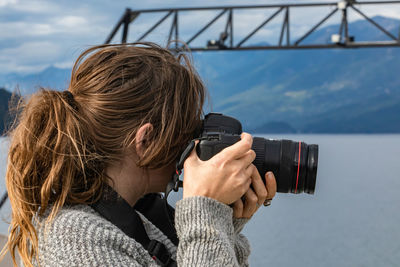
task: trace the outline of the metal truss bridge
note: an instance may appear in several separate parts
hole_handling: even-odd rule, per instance
[[[153,32],[171,16],[172,20],[169,29],[169,33],[165,33],[165,37],[168,36],[168,44],[172,44],[169,49],[176,50],[184,49],[181,43],[173,41],[179,40],[184,42],[187,50],[195,51],[238,50],[279,49],[306,49],[329,48],[352,48],[375,47],[400,47],[400,24],[398,33],[394,34],[365,14],[360,10],[362,6],[386,6],[395,4],[400,13],[400,1],[365,1],[345,0],[336,2],[263,5],[241,6],[228,6],[185,8],[157,9],[147,10],[132,10],[128,7],[107,38],[105,43],[111,43],[118,32],[122,27],[121,43],[126,43],[128,39],[129,27],[142,26],[134,22],[141,14],[151,14],[155,17],[163,16],[134,41],[146,41],[146,37]],[[314,7],[327,7],[331,9],[319,22],[309,28],[301,37],[292,38],[291,26],[295,21],[298,26],[302,21],[297,21],[289,15],[296,9],[309,10]],[[357,41],[357,36],[349,36],[349,26],[348,17],[349,11],[356,13],[382,32],[386,39],[377,41]],[[234,22],[240,19],[235,17],[236,12],[246,12],[250,10],[264,10],[272,13],[265,17],[264,21],[258,25],[247,25],[247,36],[239,38],[235,33]],[[283,20],[280,29],[279,41],[274,43],[264,39],[264,43],[271,43],[271,45],[252,45],[248,42],[257,32],[268,27],[270,22],[280,14],[283,14]],[[304,45],[304,40],[306,39],[337,12],[341,17],[341,22],[336,33],[329,36],[330,42],[308,42]],[[205,11],[217,11],[217,15],[209,21],[204,21],[204,17],[194,24],[199,26],[197,32],[193,32],[191,37],[184,40],[179,30],[183,27],[180,17],[182,13],[195,15]],[[220,30],[219,36],[211,36],[203,46],[192,46],[199,36],[222,18],[226,18],[226,22]]]

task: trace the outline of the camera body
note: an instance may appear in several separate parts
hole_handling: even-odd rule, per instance
[[[264,176],[266,172],[271,171],[274,173],[277,184],[277,192],[286,193],[299,193],[303,192],[313,194],[315,189],[318,160],[318,145],[308,145],[303,142],[296,142],[289,140],[278,140],[266,139],[259,137],[253,137],[253,143],[252,148],[256,153],[256,158],[253,163],[259,172],[265,184]],[[242,126],[240,122],[234,118],[217,113],[210,113],[205,116],[199,138],[201,140],[196,148],[196,152],[201,160],[207,160],[227,147],[241,140]]]

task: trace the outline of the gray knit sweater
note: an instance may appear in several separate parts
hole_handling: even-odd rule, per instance
[[[51,225],[38,227],[39,253],[40,266],[157,266],[156,263],[142,246],[96,212],[91,207],[84,205],[77,205],[61,209]],[[247,219],[232,219],[232,209],[228,206],[210,198],[202,197],[192,197],[177,201],[175,215],[175,226],[179,240],[178,248],[156,227],[143,216],[141,216],[146,231],[150,239],[155,239],[163,243],[176,260],[179,266],[248,266],[248,257],[250,253],[250,248],[247,239],[240,233]],[[39,221],[44,222],[45,218],[39,218]]]

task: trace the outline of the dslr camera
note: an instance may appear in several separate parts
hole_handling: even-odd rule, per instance
[[[288,140],[279,140],[267,139],[259,137],[253,137],[252,149],[256,152],[256,157],[253,162],[265,183],[264,176],[266,172],[271,171],[274,173],[277,184],[277,192],[298,194],[304,192],[309,194],[313,194],[315,189],[318,160],[318,145],[314,144],[307,145],[307,143]],[[196,152],[201,160],[207,160],[225,148],[241,140],[242,126],[237,119],[217,113],[208,113],[202,123],[202,129],[199,137],[200,141],[196,148]]]

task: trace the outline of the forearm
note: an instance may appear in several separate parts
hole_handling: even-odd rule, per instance
[[[240,236],[236,235],[232,219],[232,209],[228,206],[210,198],[202,197],[192,197],[181,200],[177,203],[176,208],[175,222],[178,236],[180,240],[177,255],[178,266],[238,266],[246,264],[249,252],[249,249],[242,249],[247,247]]]

